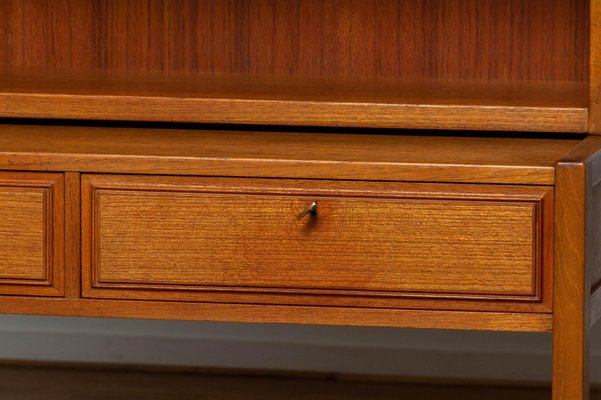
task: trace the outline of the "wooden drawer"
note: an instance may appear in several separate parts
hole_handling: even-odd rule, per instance
[[[549,284],[551,267],[551,235],[544,232],[552,228],[552,188],[545,187],[463,185],[214,178],[190,178],[98,175],[83,175],[83,288],[85,297],[94,297],[258,303],[340,305],[384,307],[428,307],[428,302],[437,299],[435,307],[460,307],[541,310],[546,307],[543,287]],[[297,215],[312,201],[317,202],[317,213],[297,220]]]
[[[64,231],[64,182],[63,174],[0,172],[0,294],[60,296],[64,293],[63,235]]]

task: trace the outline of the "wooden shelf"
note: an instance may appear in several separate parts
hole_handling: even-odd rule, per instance
[[[0,72],[0,117],[102,120],[123,120],[305,126],[360,127],[417,129],[474,130],[583,133],[587,131],[588,106],[588,90],[586,82],[528,81],[460,81],[438,80],[410,81],[381,78],[368,79],[307,77],[280,75],[224,74],[205,74],[185,75],[140,73],[136,74],[97,72],[60,72],[16,70]]]
[[[554,183],[556,163],[582,141],[577,137],[570,139],[429,136],[276,132],[130,128],[72,126],[0,125],[0,169],[121,173],[133,173],[179,175],[260,177],[431,182],[489,183],[549,185]]]

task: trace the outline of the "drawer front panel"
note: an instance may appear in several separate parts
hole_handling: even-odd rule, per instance
[[[64,286],[62,243],[63,243],[63,174],[47,174],[0,172],[0,294],[41,295],[62,295]]]
[[[433,297],[498,299],[533,301],[541,299],[541,203],[548,190],[538,188],[505,195],[501,201],[498,194],[467,193],[462,185],[417,185],[222,179],[103,176],[86,176],[84,180],[84,238],[87,242],[88,253],[84,260],[84,288],[91,297],[109,289],[120,290],[122,296],[145,290],[161,299],[167,291],[205,292],[203,301],[210,292],[289,294],[348,295],[368,297]],[[317,204],[317,213],[297,220],[297,215],[314,200]]]

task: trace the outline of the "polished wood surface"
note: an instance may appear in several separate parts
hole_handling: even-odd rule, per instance
[[[0,219],[0,280],[27,280],[47,282],[50,264],[46,263],[46,253],[48,249],[45,239],[47,228],[45,223],[46,215],[46,189],[37,189],[9,187],[0,187],[0,208],[2,212]]]
[[[246,302],[233,292],[257,293],[254,303],[274,301],[260,297],[260,293],[313,294],[334,295],[475,298],[495,300],[541,301],[543,272],[551,268],[550,257],[544,260],[544,249],[552,248],[543,236],[543,219],[552,219],[542,200],[552,204],[552,191],[543,187],[485,187],[469,195],[474,186],[377,183],[199,178],[145,177],[106,175],[83,175],[84,292],[86,297],[113,296],[115,291],[102,295],[104,289],[122,289],[121,298],[163,299]],[[317,202],[316,214],[298,220],[297,215],[312,201]],[[182,295],[176,291],[201,291],[206,293]],[[490,193],[496,200],[479,200]],[[226,292],[218,297],[211,295],[211,291]],[[361,306],[362,300],[356,299],[354,305]]]
[[[473,130],[535,132],[587,132],[588,86],[586,82],[475,80],[406,80],[379,78],[304,77],[300,76],[244,74],[178,74],[52,71],[48,70],[0,70],[0,117],[210,123],[383,128]]]
[[[226,400],[280,400],[284,398],[294,400],[396,400],[400,398],[408,399],[487,400],[549,400],[550,390],[545,386],[507,385],[472,382],[454,382],[448,383],[381,380],[376,378],[314,373],[309,374],[275,373],[251,371],[202,371],[147,369],[131,369],[121,367],[65,365],[65,366],[46,365],[33,366],[0,366],[0,385],[5,396],[11,400],[33,400],[43,398],[47,400],[86,399],[94,394],[95,398],[118,400],[140,399],[147,400],[171,400],[175,398],[183,400],[213,399]],[[601,400],[601,393],[598,389],[593,392],[592,400]]]
[[[80,200],[81,196],[81,185],[80,174],[76,172],[65,172],[65,234],[64,238],[65,260],[65,296],[68,298],[81,298],[81,204]]]
[[[419,136],[396,134],[336,134],[168,129],[67,126],[0,125],[0,169],[95,172],[100,173],[120,173],[330,179],[436,182],[488,183],[553,185],[555,163],[580,143],[581,139],[552,139],[503,137]]]
[[[589,351],[590,341],[592,278],[593,271],[599,269],[598,246],[599,232],[597,203],[599,199],[595,197],[595,188],[601,176],[601,137],[589,137],[559,162],[556,172],[555,243],[554,300],[553,345],[553,400],[574,399],[588,400],[589,396]]]
[[[51,125],[51,120],[84,120],[91,124],[115,123],[108,128],[0,126],[0,170],[21,171],[0,175],[0,312],[57,315],[523,331],[553,331],[553,400],[588,400],[589,325],[601,316],[601,156],[601,139],[576,134],[601,132],[600,7],[597,0],[371,0],[177,0],[105,0],[0,0],[0,118],[26,118]],[[215,124],[242,132],[118,128],[114,121]],[[308,198],[321,195],[318,213],[302,231],[292,218]],[[293,126],[338,128],[338,133],[250,132],[250,125],[290,131]],[[204,190],[208,177],[230,177],[245,183]],[[269,185],[277,180],[281,189],[244,187],[260,178]],[[464,137],[433,136],[429,129],[462,131]],[[105,174],[178,175],[171,177],[119,177]],[[401,253],[388,242],[398,239],[409,252]],[[372,224],[361,224],[347,215],[359,215]],[[263,263],[268,249],[273,263]],[[501,131],[524,137],[502,137]]]
[[[38,0],[34,1],[4,0],[0,2],[0,66],[82,69],[145,71],[171,71],[316,75],[331,76],[419,78],[588,81],[588,0],[413,0],[409,2],[401,0],[185,0],[172,1],[150,0]]]
[[[601,3],[596,0],[590,0],[590,44],[591,48],[590,52],[589,101],[589,132],[593,134],[601,134],[601,43]]]
[[[332,307],[296,305],[236,304],[197,302],[118,300],[106,299],[77,299],[26,297],[3,297],[0,303],[0,313],[9,314],[117,318],[130,318],[253,323],[306,324],[349,326],[374,326],[385,327],[470,330],[534,332],[551,332],[553,325],[553,317],[550,313],[456,311],[436,310],[344,307]]]
[[[585,265],[586,181],[584,164],[560,164],[557,171],[556,236],[555,262],[557,266],[554,276],[555,285],[554,291],[553,353],[553,400],[573,399],[588,400],[589,360],[589,312],[588,299],[590,292]]]
[[[63,236],[63,179],[61,174],[24,173],[0,172],[0,294],[47,295],[54,296],[61,295],[64,289],[63,258],[62,250]]]
[[[591,292],[597,288],[601,283],[601,246],[597,246],[601,238],[601,230],[595,227],[601,227],[601,157],[597,154],[601,148],[601,138],[594,136],[588,136],[563,157],[561,163],[576,164],[584,164],[586,177],[586,196],[587,250],[587,263],[589,284]]]

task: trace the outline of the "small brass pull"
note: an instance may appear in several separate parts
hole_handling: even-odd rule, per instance
[[[317,203],[314,201],[313,201],[297,216],[297,220],[299,220],[306,216],[306,215],[310,213],[313,216],[315,216],[317,212]]]

